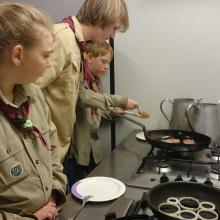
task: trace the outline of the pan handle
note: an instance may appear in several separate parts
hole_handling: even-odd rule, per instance
[[[135,120],[123,115],[112,111],[111,114],[111,115],[113,118],[118,117],[124,119],[128,120],[126,121],[130,121],[130,122],[139,126],[142,128],[146,139],[147,139],[147,130],[144,124],[141,123]]]
[[[163,99],[160,103],[160,110],[163,115],[168,122],[169,124],[170,120],[163,109],[163,106],[164,102],[168,102],[167,101],[171,104],[173,104],[173,102],[169,99]]]

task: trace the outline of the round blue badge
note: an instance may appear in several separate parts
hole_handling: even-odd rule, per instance
[[[14,178],[16,178],[22,175],[23,171],[23,167],[21,163],[19,162],[17,162],[11,166],[10,169],[10,175]]]

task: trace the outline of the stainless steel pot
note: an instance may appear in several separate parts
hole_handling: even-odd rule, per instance
[[[185,113],[186,118],[187,122],[188,123],[191,130],[195,132],[195,131],[209,136],[210,138],[211,136],[212,144],[216,145],[220,145],[220,106],[219,104],[209,103],[196,103],[192,104],[191,104],[186,108]]]
[[[203,98],[199,98],[199,99],[195,101],[194,99],[190,98],[176,98],[172,100],[165,98],[167,99],[163,99],[160,103],[160,109],[165,118],[169,123],[169,128],[172,129],[177,130],[175,129],[186,130],[191,130],[187,121],[186,122],[185,113],[185,109],[191,104],[193,104],[201,101],[202,99]],[[171,115],[169,119],[168,115],[165,113],[164,108],[164,104],[167,103],[168,103],[172,105]]]

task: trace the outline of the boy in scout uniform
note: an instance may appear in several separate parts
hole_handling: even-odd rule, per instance
[[[53,41],[52,26],[49,18],[44,14],[35,8],[29,5],[14,3],[1,3],[0,6],[0,110],[0,219],[3,220],[23,219],[54,220],[58,214],[58,210],[62,207],[66,199],[65,194],[66,180],[60,160],[55,126],[51,121],[49,109],[46,104],[43,93],[38,89],[30,84],[36,80],[45,70],[50,65],[49,57],[53,49]]]
[[[57,127],[60,146],[61,161],[63,162],[66,156],[70,146],[73,133],[74,126],[76,119],[75,110],[77,101],[86,107],[96,107],[105,110],[115,105],[116,97],[112,96],[113,101],[106,99],[105,95],[97,93],[88,89],[84,89],[83,81],[91,77],[90,76],[86,68],[88,67],[83,55],[86,53],[86,45],[85,41],[91,41],[101,43],[110,38],[114,38],[117,30],[126,31],[129,25],[127,9],[124,0],[86,0],[81,7],[76,17],[72,16],[65,18],[62,23],[55,24],[55,47],[52,56],[52,65],[35,83],[42,88],[47,102],[51,111],[52,119]],[[128,109],[136,108],[138,104],[135,100],[128,98],[126,104],[121,107]]]
[[[97,108],[87,108],[77,103],[76,110],[76,120],[73,137],[73,142],[70,152],[71,150],[73,156],[72,159],[73,168],[72,169],[76,172],[71,172],[71,170],[68,173],[70,186],[75,182],[87,176],[90,171],[101,161],[103,157],[98,132],[100,126],[101,118],[111,119],[111,110],[115,111],[117,109],[113,108],[103,111]],[[91,74],[91,78],[84,82],[84,87],[90,89],[95,92],[101,94],[103,91],[101,84],[101,80],[100,77],[105,74],[109,67],[109,64],[113,56],[113,51],[110,45],[106,42],[102,43],[91,43],[91,42],[87,44],[87,53],[86,58],[88,62],[88,68]],[[111,95],[104,93],[105,97],[108,102],[113,103],[113,106],[117,106],[125,108],[128,98],[123,96],[118,95],[114,95],[113,99]]]

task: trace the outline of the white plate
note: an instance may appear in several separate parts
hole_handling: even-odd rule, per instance
[[[71,191],[73,195],[74,195],[78,198],[81,199],[87,195],[92,195],[93,197],[88,201],[97,202],[109,201],[117,198],[124,194],[126,190],[125,184],[118,180],[113,178],[107,177],[99,176],[97,177],[89,177],[81,180],[77,182],[71,187]]]
[[[136,134],[136,138],[142,140],[146,140],[143,132],[140,132]]]

